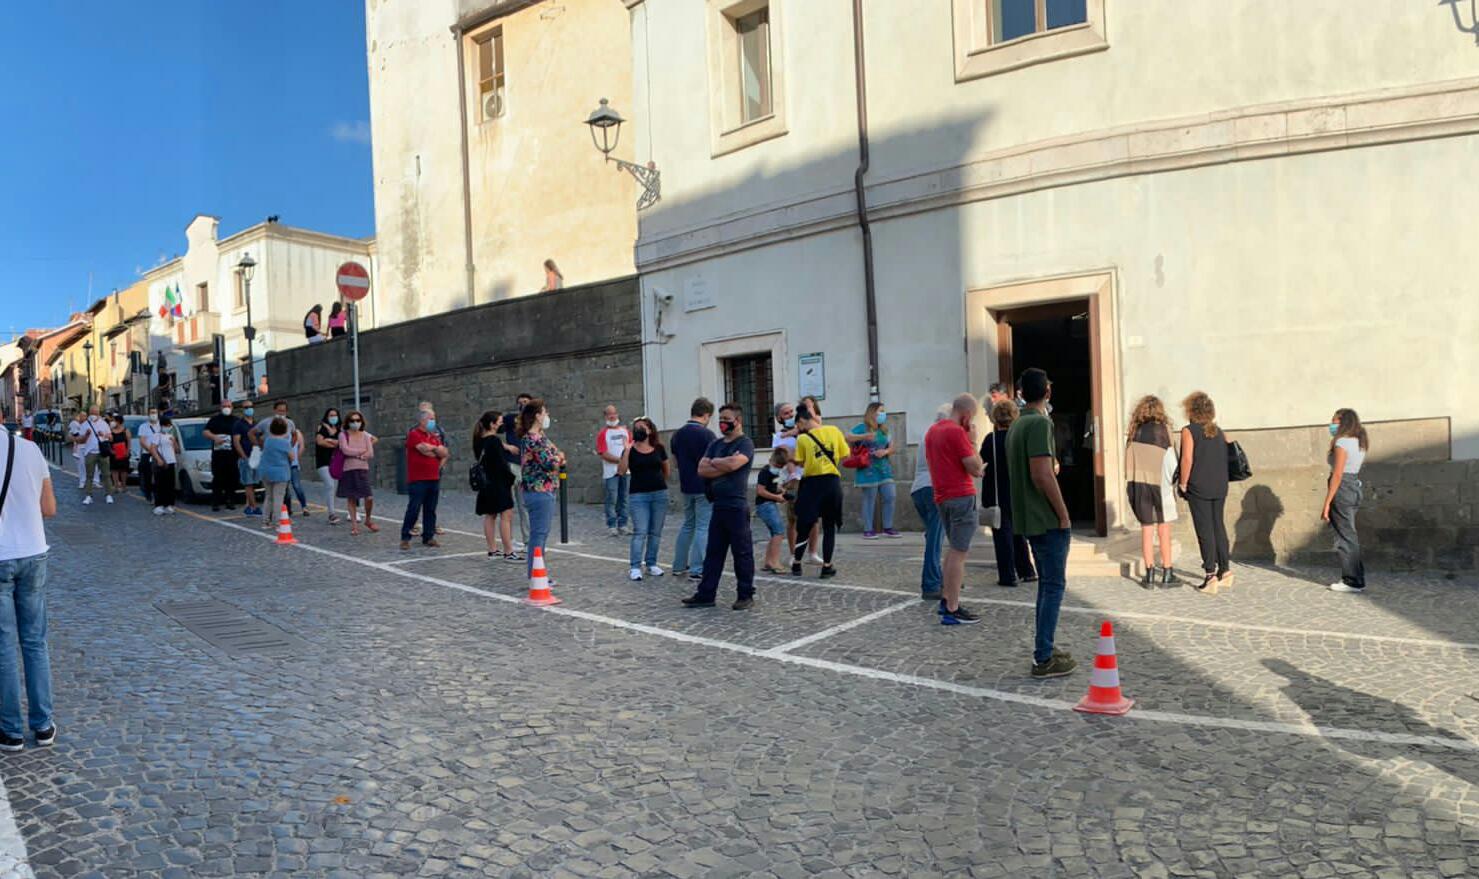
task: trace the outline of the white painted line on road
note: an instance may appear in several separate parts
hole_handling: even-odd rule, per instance
[[[424,562],[429,562],[457,558],[479,556],[487,557],[486,551],[476,551],[474,552],[467,552],[422,556],[386,562],[385,564],[392,565],[403,565]]]
[[[546,613],[583,620],[625,630],[787,664],[828,671],[874,680],[897,683],[1008,703],[1059,711],[1072,711],[1075,703],[968,685],[808,657],[699,636],[561,606],[537,608]],[[1246,720],[1137,709],[1127,720],[1156,722],[1199,727],[1289,734],[1307,737],[1348,740],[1435,748],[1479,753],[1479,743],[1468,739],[1378,732],[1301,723]],[[361,559],[301,542],[293,546],[398,576],[524,607],[520,598],[412,572],[388,564]],[[186,510],[190,516],[267,540],[274,540],[274,535]]]
[[[823,630],[767,650],[764,655],[771,657],[776,657],[866,624],[899,611],[921,606],[918,601],[912,600],[884,608],[847,622]]]
[[[28,855],[25,841],[19,830],[11,807],[7,788],[0,779],[0,875],[8,879],[35,879],[35,875],[28,862]]]
[[[1215,628],[1317,638],[1332,638],[1444,649],[1479,651],[1479,643],[1450,641],[1313,629],[1261,625],[1184,616],[1063,604],[1059,613],[1086,615],[1099,618],[1107,617],[1193,625]],[[755,575],[755,581],[812,586],[820,588],[891,595],[913,594],[911,590],[905,590],[857,585],[799,577]],[[1019,608],[1035,610],[1035,602],[981,597],[975,594],[964,597],[967,603]],[[549,547],[550,552],[596,560],[627,563],[626,559]],[[727,571],[725,577],[733,577]]]

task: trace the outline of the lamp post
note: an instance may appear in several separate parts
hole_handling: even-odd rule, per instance
[[[661,198],[660,173],[650,160],[646,166],[637,165],[611,156],[619,141],[620,126],[626,121],[609,104],[607,98],[601,98],[597,109],[589,114],[586,123],[590,128],[593,144],[605,157],[607,162],[615,162],[619,170],[627,170],[644,189],[636,205],[639,211],[648,208]]]
[[[91,357],[94,346],[90,338],[84,342],[82,347],[84,351],[87,369],[88,385],[86,399],[88,408],[90,408],[93,402],[93,374]]]
[[[254,372],[254,341],[256,332],[252,319],[250,285],[257,262],[248,253],[244,253],[237,266],[238,271],[242,276],[247,316],[247,323],[243,331],[247,342],[248,358],[245,385],[250,393],[253,384]]]

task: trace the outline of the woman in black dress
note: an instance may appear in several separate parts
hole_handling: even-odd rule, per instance
[[[1227,438],[1216,423],[1216,411],[1212,399],[1203,392],[1197,391],[1188,396],[1183,402],[1188,425],[1181,430],[1179,487],[1190,509],[1203,561],[1204,579],[1197,589],[1205,595],[1214,595],[1222,588],[1231,587],[1233,580],[1229,557],[1230,553],[1225,521],[1225,506],[1229,483]]]
[[[484,473],[484,488],[477,493],[475,513],[483,518],[483,528],[490,558],[503,558],[513,562],[523,562],[523,556],[514,549],[512,537],[512,513],[514,502],[512,491],[513,477],[508,467],[503,464],[504,449],[500,435],[504,417],[499,412],[490,410],[482,415],[473,430],[473,444],[478,463]]]

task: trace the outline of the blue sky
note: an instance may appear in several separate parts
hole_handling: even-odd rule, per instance
[[[220,216],[224,236],[278,213],[283,223],[357,237],[374,233],[363,0],[150,0],[144,4],[97,0],[45,0],[7,4],[0,34],[0,319],[0,340],[8,340],[12,330],[55,325],[87,300],[90,271],[94,298],[134,282],[139,272],[185,250],[184,228],[197,212]]]

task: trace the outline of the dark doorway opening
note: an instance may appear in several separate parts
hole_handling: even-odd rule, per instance
[[[1010,375],[1014,383],[1023,371],[1034,366],[1046,370],[1052,384],[1051,403],[1060,473],[1058,480],[1074,528],[1097,528],[1098,504],[1096,496],[1095,429],[1090,314],[1086,300],[1006,312],[1000,318],[1002,329],[1011,336],[1003,353],[1010,358]]]

